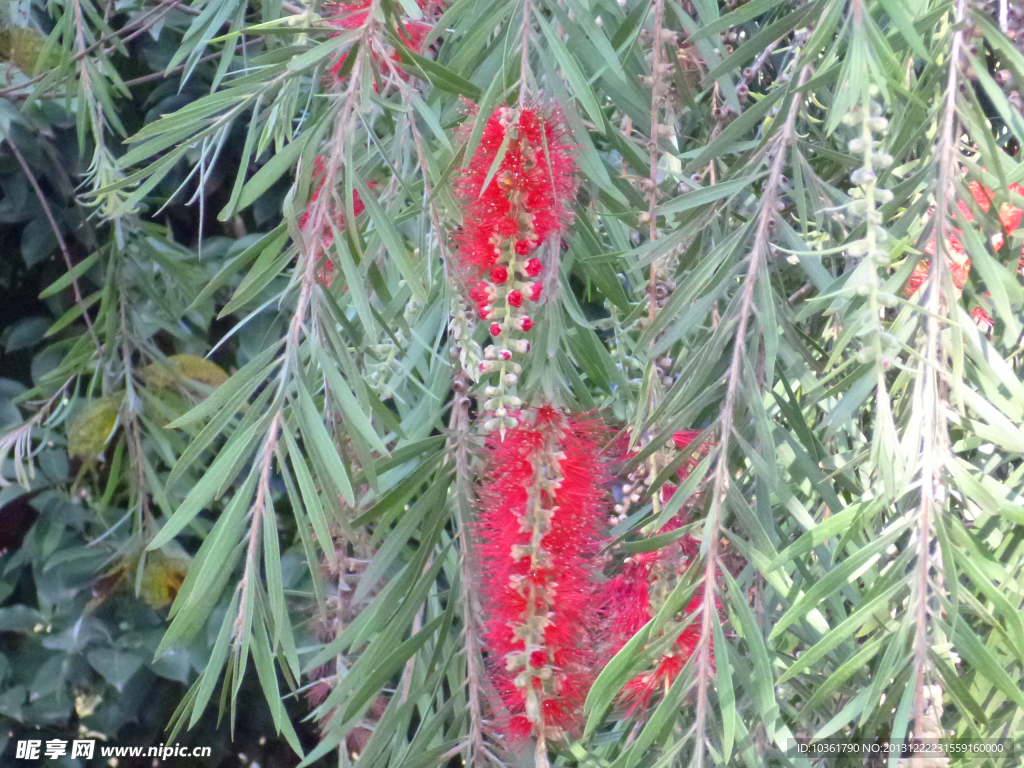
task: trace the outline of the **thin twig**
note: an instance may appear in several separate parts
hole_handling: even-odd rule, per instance
[[[936,199],[936,248],[929,266],[925,347],[918,384],[921,401],[921,474],[917,542],[919,548],[917,568],[914,665],[915,669],[914,720],[916,732],[921,730],[925,712],[925,678],[931,646],[929,635],[930,550],[933,539],[934,518],[944,503],[945,489],[941,471],[944,453],[948,453],[948,428],[941,371],[943,351],[941,337],[950,309],[943,289],[950,280],[950,256],[947,236],[949,211],[953,198],[953,175],[956,156],[958,73],[964,34],[960,26],[965,14],[965,0],[959,0],[954,8],[955,22],[951,45],[941,139],[936,151],[940,163]]]
[[[727,382],[726,395],[720,414],[720,446],[714,474],[709,525],[704,543],[706,548],[701,607],[701,628],[697,648],[697,662],[698,692],[695,717],[696,768],[704,767],[709,682],[712,675],[713,621],[717,619],[716,592],[723,506],[730,482],[729,453],[740,381],[744,367],[744,357],[749,320],[752,313],[756,288],[765,265],[773,219],[777,214],[775,203],[778,196],[789,147],[792,141],[801,99],[799,88],[810,78],[811,66],[806,64],[793,94],[786,121],[774,141],[774,155],[769,176],[763,195],[747,270],[742,285],[737,329]],[[724,654],[719,654],[722,663],[728,663]]]
[[[658,187],[658,179],[657,174],[659,161],[660,105],[661,88],[663,80],[661,70],[662,34],[664,19],[664,0],[654,0],[654,42],[652,56],[651,136],[649,146],[649,165],[648,216],[648,236],[651,243],[657,238],[656,211]],[[656,264],[652,263],[650,271],[649,298],[649,322],[654,323],[657,304],[655,294],[659,275]]]
[[[529,64],[529,42],[531,27],[531,5],[530,0],[523,0],[523,25],[521,49],[521,69],[520,84],[518,100],[520,107],[524,106],[526,102],[526,96],[528,88]]]
[[[13,140],[8,138],[7,143],[18,163],[33,189],[42,207],[49,224],[56,238],[69,274],[73,272],[74,264],[70,253],[51,208],[30,167]],[[77,278],[72,278],[71,285],[76,303],[80,309],[89,333],[92,337],[97,350],[101,349],[101,344],[83,301],[83,296]]]
[[[134,405],[137,398],[132,370],[132,358],[131,337],[128,331],[127,307],[123,292],[120,296],[120,328],[122,361],[126,394],[122,412],[124,416],[129,468],[135,468],[136,474],[133,483],[136,487],[138,508],[141,513],[143,527],[149,527],[152,521],[145,479],[145,465],[139,421]]]
[[[456,373],[453,388],[455,398],[449,422],[450,434],[449,441],[454,450],[456,493],[455,503],[460,542],[462,546],[460,562],[460,600],[463,616],[467,661],[468,690],[470,718],[469,749],[466,760],[467,766],[483,765],[489,752],[484,741],[484,724],[480,692],[483,688],[485,675],[482,667],[481,644],[478,634],[478,623],[473,604],[473,588],[476,583],[473,570],[470,527],[462,504],[472,492],[468,450],[470,423],[469,411],[470,399],[467,394],[469,383],[468,376],[461,369]]]

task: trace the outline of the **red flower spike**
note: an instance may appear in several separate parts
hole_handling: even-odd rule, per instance
[[[523,296],[521,292],[517,290],[512,290],[508,295],[507,299],[510,306],[517,308],[521,306],[523,302]]]
[[[532,277],[538,276],[542,270],[542,264],[539,258],[531,258],[526,264],[524,269],[527,276]]]
[[[514,741],[541,734],[549,738],[561,732],[578,733],[582,722],[582,706],[598,662],[595,651],[599,617],[592,607],[597,597],[599,535],[607,510],[603,488],[605,471],[598,460],[601,429],[595,421],[568,418],[548,406],[535,411],[516,414],[520,423],[501,439],[495,434],[489,439],[486,478],[481,493],[482,507],[476,528],[483,575],[482,596],[488,618],[483,630],[491,661],[490,676],[509,714],[498,725]]]
[[[370,23],[371,0],[357,0],[353,2],[330,2],[323,5],[328,25],[347,31],[359,29]],[[423,45],[433,26],[427,23],[403,19],[400,23],[396,23],[393,27],[395,33],[409,49],[419,54],[423,52]],[[383,49],[384,55],[397,74],[404,79],[409,79],[408,75],[399,65],[403,59],[398,51],[388,46]],[[417,4],[424,13],[424,17],[437,17],[443,8],[443,3],[433,0],[418,0]],[[344,82],[341,72],[347,59],[348,52],[344,52],[334,60],[330,68],[331,75],[337,84]],[[371,46],[371,56],[377,63],[381,63],[380,43]],[[340,33],[329,35],[334,38]]]
[[[487,118],[476,152],[459,174],[456,189],[462,208],[464,225],[457,238],[457,257],[464,278],[471,281],[495,267],[501,252],[519,254],[521,243],[533,247],[564,231],[571,217],[570,206],[576,187],[573,151],[567,140],[568,133],[558,111],[545,115],[536,107],[515,108],[501,107]],[[491,169],[501,149],[503,154],[497,168]],[[506,140],[506,134],[514,129],[515,133]]]
[[[604,590],[603,611],[607,621],[609,645],[606,652],[613,655],[662,608],[652,602],[652,594],[659,594],[655,586],[667,575],[681,576],[699,551],[699,543],[691,535],[685,535],[661,549],[636,554],[629,558],[619,574],[607,583]],[[677,638],[671,649],[662,655],[651,669],[637,676],[624,687],[619,700],[627,709],[629,716],[646,709],[652,699],[672,684],[696,649],[700,636],[700,614],[703,593],[699,592],[683,610],[685,620],[689,622]],[[715,444],[709,439],[697,447],[678,471],[680,479],[686,478]],[[680,449],[688,449],[702,432],[696,430],[684,430],[673,435],[673,444]],[[656,534],[664,534],[680,528],[686,521],[682,512],[669,520]],[[623,459],[628,459],[634,454],[628,450],[628,439],[622,446]]]

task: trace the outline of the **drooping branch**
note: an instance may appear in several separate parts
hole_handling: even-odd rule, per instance
[[[914,401],[920,420],[920,493],[916,537],[918,547],[914,591],[915,632],[913,661],[915,686],[913,714],[915,728],[919,736],[924,724],[926,705],[926,675],[929,664],[932,582],[930,575],[934,563],[931,555],[936,517],[945,504],[946,492],[943,470],[949,450],[949,428],[945,411],[944,352],[941,335],[951,310],[947,287],[951,284],[949,242],[949,211],[954,202],[954,174],[956,169],[957,147],[956,103],[959,86],[959,67],[963,43],[963,32],[960,27],[965,15],[965,0],[959,0],[954,7],[955,19],[948,62],[946,96],[942,114],[941,134],[937,150],[939,169],[936,193],[935,230],[936,246],[930,263],[926,299],[927,315]]]
[[[794,138],[797,117],[800,111],[801,97],[799,90],[812,74],[811,65],[806,65],[802,71],[791,99],[786,120],[774,139],[772,148],[773,156],[769,176],[762,194],[759,214],[739,300],[739,312],[732,356],[726,380],[726,395],[720,413],[720,447],[713,478],[711,506],[704,544],[706,548],[701,602],[700,635],[697,648],[696,672],[698,688],[694,731],[697,768],[704,767],[709,683],[713,673],[713,621],[717,618],[716,583],[720,566],[719,546],[724,504],[730,483],[729,456],[740,382],[744,366],[749,322],[754,309],[754,300],[757,283],[762,279],[770,244],[770,238],[789,148]]]

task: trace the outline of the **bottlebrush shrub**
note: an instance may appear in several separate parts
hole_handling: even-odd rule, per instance
[[[480,541],[481,573],[485,578],[481,590],[487,618],[483,633],[487,645],[492,679],[509,713],[501,724],[507,736],[517,740],[533,735],[538,739],[538,760],[546,760],[545,743],[578,729],[582,707],[597,661],[595,652],[600,612],[595,610],[598,594],[596,555],[607,507],[604,491],[604,470],[598,458],[601,429],[596,420],[566,417],[548,406],[519,415],[518,423],[502,440],[495,434],[490,439],[485,481],[480,494],[482,508],[476,530]]]
[[[516,107],[500,107],[487,119],[478,148],[457,179],[456,189],[462,208],[463,227],[456,239],[458,265],[471,297],[496,342],[485,348],[480,373],[496,375],[497,382],[485,390],[484,410],[494,415],[483,424],[487,430],[514,428],[516,421],[509,413],[522,404],[511,392],[522,370],[513,358],[530,350],[528,340],[514,337],[529,332],[534,323],[527,310],[527,302],[538,302],[542,291],[543,267],[537,251],[543,243],[564,231],[571,219],[570,204],[576,189],[576,165],[560,113],[556,109],[545,115],[538,106]]]

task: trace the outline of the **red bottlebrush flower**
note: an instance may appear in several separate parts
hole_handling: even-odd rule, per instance
[[[998,214],[1000,223],[1006,233],[1011,233],[1020,227],[1021,222],[1024,217],[1024,210],[1006,202],[1001,205]],[[1010,185],[1009,190],[1018,195],[1024,196],[1024,186],[1015,183]]]
[[[370,20],[371,0],[355,0],[355,2],[327,2],[324,7],[328,25],[347,31],[363,28]],[[432,24],[404,19],[400,25],[396,23],[393,29],[397,35],[408,48],[417,53],[422,53],[425,40],[433,28]],[[372,58],[379,63],[382,59],[382,52],[397,76],[408,79],[408,75],[399,65],[401,58],[400,53],[389,46],[380,51],[380,44],[375,42],[371,51]],[[426,18],[438,15],[443,4],[434,0],[416,0]],[[336,58],[330,68],[331,74],[336,83],[344,82],[341,73],[347,58],[347,51]]]
[[[707,440],[700,444],[680,467],[677,473],[680,480],[685,480],[698,466],[700,461],[704,459],[715,445],[714,440]],[[698,430],[684,430],[676,433],[673,437],[673,443],[679,450],[686,449],[702,432]]]
[[[700,434],[700,430],[683,430],[673,434],[673,442],[678,449],[683,449],[689,446]]]
[[[539,258],[530,258],[523,269],[528,277],[536,277],[542,272],[542,264]]]
[[[518,110],[500,108],[488,119],[477,152],[462,173],[457,188],[464,203],[464,228],[458,240],[460,262],[466,275],[479,274],[497,266],[510,275],[517,256],[527,255],[534,246],[563,230],[569,219],[568,203],[575,191],[575,168],[558,113],[546,118],[533,108]],[[507,143],[502,161],[492,175],[491,168],[508,130],[515,130],[517,139]],[[524,269],[528,273],[539,272],[540,260],[530,259]],[[516,297],[509,296],[511,305],[517,308]],[[481,189],[490,174],[491,179],[486,189]],[[493,280],[500,285],[507,281]]]
[[[926,261],[919,261],[904,287],[904,293],[908,298],[914,295],[924,284],[928,278],[930,271],[930,264]],[[964,255],[962,262],[953,261],[950,265],[951,274],[954,286],[958,291],[963,289],[968,280],[971,266],[971,260]]]
[[[631,556],[618,574],[608,582],[604,590],[603,609],[607,624],[608,653],[615,654],[661,609],[654,596],[665,595],[686,571],[699,550],[699,542],[687,533],[660,549]],[[670,648],[658,658],[652,668],[630,681],[620,694],[620,702],[627,707],[629,715],[646,708],[651,698],[671,685],[695,650],[700,636],[699,624],[703,593],[699,591],[683,612],[694,619],[679,635]],[[706,440],[696,447],[677,473],[681,480],[689,476],[702,458],[708,454],[715,444],[713,440]],[[673,435],[672,442],[680,450],[690,448],[702,432],[696,430],[684,430]],[[686,523],[685,508],[655,533],[661,535],[680,529]],[[632,454],[624,444],[622,453],[627,460]],[[670,490],[668,496],[676,490],[673,486],[667,486]]]
[[[970,311],[970,315],[981,332],[985,334],[989,333],[994,327],[994,320],[982,307],[976,307]]]
[[[694,598],[684,610],[689,622],[676,639],[671,648],[658,659],[653,669],[634,678],[626,684],[621,695],[622,702],[627,708],[627,716],[646,710],[651,700],[657,693],[667,691],[696,650],[700,637],[700,619],[701,597]]]
[[[954,284],[957,290],[962,290],[967,281],[971,266],[971,262],[960,239],[961,230],[955,228],[949,233],[947,241],[952,259],[951,269]],[[991,236],[990,242],[994,251],[1001,250],[1006,241],[1007,235],[1019,228],[1024,218],[1024,211],[1008,202],[1000,205],[998,215],[1002,231]],[[996,196],[996,192],[973,180],[967,187],[974,202],[983,213],[988,213]],[[929,268],[927,263],[918,263],[904,288],[904,292],[908,297],[916,293],[927,279]],[[957,205],[960,214],[966,222],[974,222],[975,218],[966,202],[960,200]],[[929,255],[935,255],[935,240],[933,239],[925,245],[924,252]],[[1011,192],[1024,196],[1024,186],[1012,183],[1009,188]],[[1018,271],[1024,272],[1024,248],[1022,250],[1018,265]]]
[[[483,633],[488,647],[491,677],[510,714],[503,728],[512,738],[533,735],[548,737],[577,730],[587,688],[594,673],[594,639],[599,615],[592,609],[597,593],[595,577],[600,528],[605,515],[602,468],[597,458],[600,430],[594,421],[566,418],[548,406],[527,415],[519,414],[519,425],[508,432],[502,440],[495,436],[490,439],[487,478],[481,492],[482,507],[478,527],[483,576],[482,593],[488,617]]]
[[[570,202],[576,191],[573,150],[566,140],[567,132],[557,111],[545,116],[536,106],[499,108],[485,120],[477,150],[460,173],[455,186],[462,208],[463,226],[456,237],[457,269],[485,321],[501,317],[504,331],[528,330],[532,323],[520,310],[526,296],[539,297],[539,289],[519,279],[541,262],[526,258],[533,249],[564,230],[570,218]],[[506,362],[505,353],[525,354],[530,348],[526,341],[509,339],[510,332],[484,354]],[[503,431],[515,424],[502,406],[495,409],[495,417],[484,422],[485,428]],[[499,390],[516,384],[518,371],[499,364],[492,372],[499,374]],[[500,397],[491,398],[492,403],[500,403]]]
[[[575,165],[560,115],[556,112],[546,117],[534,106],[520,109],[501,107],[487,119],[477,150],[466,167],[462,168],[456,188],[463,205],[464,228],[459,239],[458,259],[470,274],[483,274],[497,263],[504,250],[519,256],[519,243],[541,243],[564,230],[570,218],[569,204],[575,193]],[[492,166],[504,144],[504,155],[492,176]],[[506,145],[505,141],[508,131],[515,131]]]

